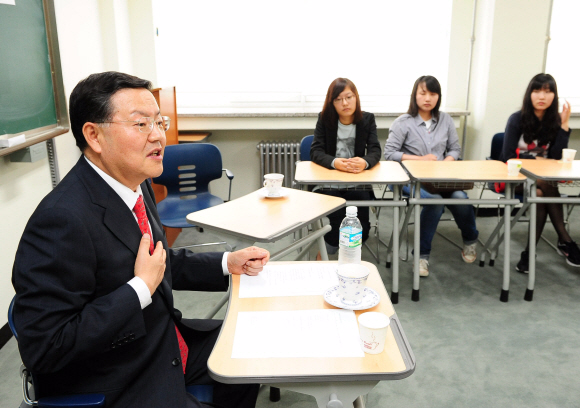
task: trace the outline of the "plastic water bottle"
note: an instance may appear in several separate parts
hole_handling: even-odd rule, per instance
[[[346,216],[340,225],[339,248],[339,254],[338,261],[339,265],[349,263],[360,264],[361,260],[362,232],[362,226],[357,216],[357,206],[350,206],[346,208]]]

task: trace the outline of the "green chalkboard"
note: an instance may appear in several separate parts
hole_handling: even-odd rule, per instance
[[[14,134],[32,129],[39,128],[57,123],[57,119],[46,28],[43,2],[39,0],[16,0],[14,5],[0,4],[0,134]]]
[[[21,134],[25,134],[25,141],[8,147],[0,147],[0,156],[4,156],[16,151],[68,132],[69,126],[60,60],[54,0],[1,0],[0,5],[0,139],[8,139]]]

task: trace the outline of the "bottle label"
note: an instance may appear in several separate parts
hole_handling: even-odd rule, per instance
[[[362,242],[362,231],[356,231],[352,234],[350,228],[344,228],[340,230],[339,242],[342,246],[351,248],[355,248],[361,246]]]

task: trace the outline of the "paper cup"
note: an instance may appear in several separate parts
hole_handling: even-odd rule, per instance
[[[368,267],[360,264],[343,264],[338,266],[337,274],[339,282],[338,294],[341,301],[346,305],[351,306],[355,306],[361,303],[364,294],[364,290],[369,273]]]
[[[576,151],[575,149],[571,149],[565,148],[567,149],[562,149],[562,161],[565,163],[571,163],[573,162],[575,157]]]
[[[366,313],[362,313],[358,318],[361,343],[364,352],[370,354],[379,354],[384,350],[387,332],[390,321],[389,317],[382,313],[374,312],[368,312]]]
[[[280,196],[282,184],[283,184],[284,175],[277,173],[272,173],[264,175],[264,182],[263,184],[267,191],[268,196],[275,197]]]
[[[519,160],[509,160],[507,161],[508,171],[508,176],[516,176],[518,175],[520,171],[522,166],[522,162]]]

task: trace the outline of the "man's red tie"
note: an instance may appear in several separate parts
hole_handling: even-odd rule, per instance
[[[133,209],[133,210],[137,217],[140,230],[142,234],[148,233],[150,237],[150,247],[149,249],[151,255],[154,251],[154,247],[153,238],[149,226],[148,220],[145,207],[142,196],[140,195]],[[183,369],[185,375],[186,364],[188,355],[188,347],[176,325],[175,328],[179,345]]]

